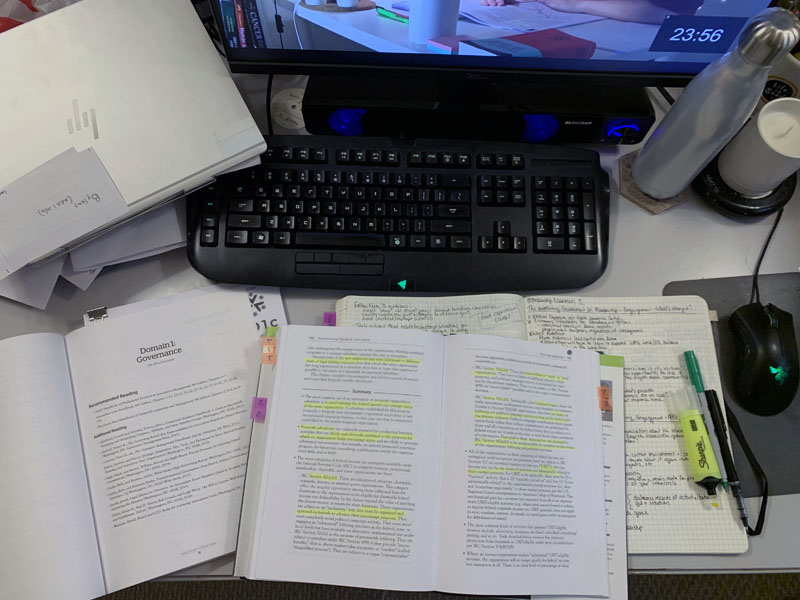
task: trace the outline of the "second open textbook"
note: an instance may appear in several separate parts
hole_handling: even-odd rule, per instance
[[[267,422],[253,430],[235,574],[257,579],[300,581],[365,587],[481,594],[555,594],[608,595],[600,410],[598,404],[599,356],[592,351],[479,335],[449,336],[417,331],[290,326],[281,330],[272,390],[264,383],[273,377],[270,364],[263,367],[259,395],[269,395]]]

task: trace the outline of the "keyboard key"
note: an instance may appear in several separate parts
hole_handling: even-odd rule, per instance
[[[341,265],[340,274],[345,275],[383,275],[384,268],[383,265],[363,264],[349,264],[345,265]]]
[[[432,249],[445,249],[447,246],[447,236],[443,235],[431,235],[429,239],[429,247]]]
[[[229,210],[234,212],[247,213],[253,211],[254,203],[253,199],[231,199],[229,202]]]
[[[580,234],[580,223],[571,221],[567,226],[567,234],[571,236],[576,236]]]
[[[471,249],[471,240],[470,236],[466,235],[451,235],[450,238],[450,249],[462,251]]]
[[[239,230],[228,230],[226,236],[226,243],[229,245],[246,245],[248,242],[248,232]]]
[[[274,242],[276,246],[287,246],[291,244],[291,233],[287,232],[279,231],[280,232],[275,232],[274,237]]]
[[[453,234],[470,233],[471,224],[470,221],[448,220],[434,220],[430,222],[430,231],[433,233],[442,233]]]
[[[290,231],[295,229],[296,220],[294,216],[287,216],[280,219],[279,224],[280,229],[286,230],[290,230]]]
[[[386,163],[391,166],[396,166],[400,164],[399,152],[395,150],[390,150],[386,152]]]
[[[424,156],[424,161],[426,166],[432,167],[434,166],[438,166],[439,162],[439,156],[437,152],[426,152]]]
[[[521,206],[525,204],[525,196],[524,191],[520,190],[514,190],[511,194],[511,203],[516,206]]]
[[[574,237],[568,237],[568,246],[570,251],[581,251],[581,243],[580,238]]]
[[[338,247],[361,248],[382,248],[386,245],[384,235],[378,234],[331,233],[311,232],[298,232],[295,237],[295,242],[297,246],[310,247]]]
[[[261,228],[261,215],[252,215],[228,214],[227,224],[228,228],[257,229]]]
[[[422,249],[426,248],[427,242],[425,235],[414,234],[410,236],[409,241],[410,239],[410,247],[414,249]]]
[[[350,161],[350,150],[345,149],[341,149],[336,151],[336,164],[348,164]]]
[[[507,168],[509,165],[508,154],[496,154],[494,158],[495,166],[499,168]]]
[[[565,180],[565,185],[566,189],[571,190],[579,189],[578,188],[579,182],[577,177],[566,177]]]
[[[393,249],[401,249],[406,247],[406,236],[402,234],[393,234],[389,236],[389,247]]]
[[[512,239],[513,250],[516,252],[526,252],[526,238],[524,237],[515,236]]]
[[[494,176],[490,175],[482,175],[478,177],[478,186],[481,188],[494,188]]]
[[[201,245],[206,246],[211,246],[216,245],[216,231],[212,229],[203,229],[201,235]]]
[[[450,190],[448,196],[448,201],[451,203],[469,203],[471,198],[471,193],[467,190],[462,190]]]
[[[494,233],[497,235],[510,235],[511,225],[509,221],[495,221],[494,226]]]
[[[367,160],[367,152],[364,150],[355,150],[352,154],[353,161],[357,164],[364,164]]]
[[[493,162],[492,155],[488,154],[480,154],[478,157],[478,166],[481,168],[490,168],[493,166]]]
[[[298,274],[312,274],[316,275],[323,274],[332,274],[339,275],[340,273],[341,265],[335,264],[298,263],[295,264],[295,272]]]
[[[380,164],[382,161],[382,152],[379,150],[373,150],[368,152],[367,158],[369,163],[374,164]]]
[[[309,148],[302,147],[297,149],[297,160],[303,162],[307,162],[310,158],[310,152]]]
[[[562,178],[560,177],[550,177],[549,180],[549,184],[551,189],[561,189],[562,187]]]
[[[265,225],[267,229],[277,229],[279,224],[279,217],[276,215],[268,215],[266,218],[266,225]]]
[[[252,243],[257,246],[264,246],[268,245],[270,240],[270,236],[269,232],[263,231],[253,233]]]
[[[559,237],[537,237],[537,249],[541,251],[559,251],[564,250],[565,244],[563,238]]]
[[[595,221],[595,207],[593,194],[589,192],[584,192],[582,196],[583,219],[587,221]]]
[[[471,179],[469,175],[444,175],[444,185],[453,188],[469,188],[471,184]],[[438,184],[436,182],[432,183],[429,182],[426,184],[430,187],[434,187]],[[491,187],[489,186],[481,186],[484,187]]]
[[[327,149],[323,148],[315,148],[312,152],[312,158],[314,162],[319,163],[326,163],[328,159],[327,156]]]
[[[464,168],[469,168],[471,164],[471,159],[469,154],[463,153],[458,153],[456,162],[457,166]]]
[[[494,246],[494,242],[492,236],[479,236],[479,250],[484,251],[489,251],[493,250]]]
[[[415,152],[409,152],[408,157],[408,162],[409,166],[421,166],[423,159],[422,153],[414,151]]]
[[[593,183],[593,179],[590,177],[582,177],[581,180],[581,188],[584,190],[592,190],[594,186]]]
[[[595,252],[597,248],[597,244],[596,227],[595,223],[584,223],[584,244],[586,252]]]
[[[540,190],[547,188],[547,178],[542,176],[537,176],[533,178],[533,185],[535,189]]]
[[[509,237],[501,236],[496,238],[496,247],[498,251],[506,251],[510,250],[511,245],[511,241]]]
[[[470,218],[470,208],[468,204],[463,205],[438,205],[437,217],[452,218]]]
[[[512,154],[509,163],[510,167],[516,169],[520,169],[524,168],[524,156],[521,154]]]
[[[203,217],[202,222],[202,227],[207,228],[215,228],[217,225],[217,214],[208,214]]]

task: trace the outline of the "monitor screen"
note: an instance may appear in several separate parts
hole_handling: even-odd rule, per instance
[[[483,71],[520,71],[592,73],[650,77],[658,79],[693,75],[732,46],[746,22],[770,3],[764,0],[335,0],[211,0],[229,61],[235,70],[255,70],[280,67],[300,73],[322,67],[341,66],[473,69]]]

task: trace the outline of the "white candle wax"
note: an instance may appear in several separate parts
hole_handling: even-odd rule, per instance
[[[718,161],[719,172],[723,180],[734,190],[746,196],[755,198],[769,194],[800,167],[800,98],[782,98],[767,103],[756,117],[752,118],[721,152]]]
[[[765,142],[774,150],[786,156],[795,157],[800,157],[800,115],[783,110],[778,110],[765,114],[758,122],[760,132]]]

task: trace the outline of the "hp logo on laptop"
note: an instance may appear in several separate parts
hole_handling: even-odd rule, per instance
[[[98,140],[99,136],[96,115],[94,107],[87,112],[80,113],[78,105],[78,99],[73,99],[73,117],[67,119],[67,124],[69,135],[79,131],[83,128],[88,129],[91,122],[91,128],[93,132],[94,138]]]

